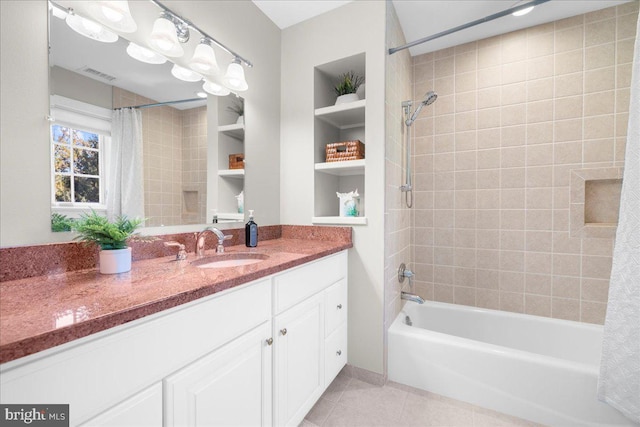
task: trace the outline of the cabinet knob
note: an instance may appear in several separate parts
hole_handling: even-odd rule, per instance
[[[284,328],[280,330],[280,332],[283,336],[287,334],[287,330],[288,329]]]
[[[268,338],[266,341],[266,342],[270,347],[273,343],[273,338]]]
[[[337,307],[337,309],[342,309],[342,304],[338,304]]]
[[[336,354],[338,355],[336,356],[341,356],[342,353],[341,350],[337,350]]]

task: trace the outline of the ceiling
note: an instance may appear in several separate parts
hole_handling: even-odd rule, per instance
[[[516,0],[392,0],[407,42],[414,41],[488,16],[512,7],[521,2]],[[630,1],[598,0],[581,1],[575,0],[553,0],[538,6],[530,13],[522,17],[505,16],[489,23],[485,23],[411,48],[410,53],[414,56],[517,30],[613,6]],[[252,0],[279,28],[283,29],[343,5],[350,1],[278,0]]]

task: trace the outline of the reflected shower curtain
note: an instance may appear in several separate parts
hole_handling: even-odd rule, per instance
[[[130,107],[114,111],[112,122],[112,137],[108,157],[107,191],[106,200],[108,217],[113,218],[119,215],[125,215],[131,218],[139,217],[144,219],[143,165],[142,132],[142,116],[139,110]]]
[[[640,19],[636,36],[631,88],[631,97],[624,172],[620,205],[619,223],[617,228],[604,333],[600,373],[598,385],[598,398],[620,411],[627,417],[636,422],[640,422]]]

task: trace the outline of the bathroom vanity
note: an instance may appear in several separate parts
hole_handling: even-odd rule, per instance
[[[91,426],[254,425],[298,425],[347,361],[347,250],[352,243],[310,242],[306,240],[276,239],[261,243],[257,249],[269,257],[263,262],[235,268],[201,269],[187,261],[171,261],[168,257],[137,262],[131,276],[102,276],[102,289],[79,284],[90,272],[70,272],[65,288],[84,287],[77,295],[78,300],[90,300],[91,293],[102,292],[100,301],[125,299],[129,309],[119,309],[117,314],[92,317],[92,306],[85,307],[86,316],[77,310],[69,314],[69,326],[59,328],[71,335],[104,325],[103,330],[92,332],[81,338],[69,336],[67,342],[8,362],[6,351],[0,369],[1,403],[69,403],[71,425]],[[158,288],[153,301],[135,301],[136,288],[148,295],[151,284]],[[17,347],[48,339],[46,333],[22,339]],[[35,278],[45,282],[32,286],[60,286],[55,276]],[[156,313],[139,316],[143,307],[157,307]],[[226,252],[247,251],[245,247],[230,247]],[[0,348],[12,346],[7,337]],[[51,334],[51,342],[64,339]],[[48,310],[47,303],[43,300],[41,310]],[[11,324],[4,316],[3,327]]]

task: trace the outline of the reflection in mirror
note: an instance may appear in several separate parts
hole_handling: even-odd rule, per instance
[[[151,64],[135,60],[125,53],[130,42],[121,36],[116,43],[101,43],[75,33],[61,20],[50,15],[50,90],[52,102],[51,146],[52,160],[52,231],[69,231],[74,217],[89,209],[111,215],[123,214],[148,218],[144,226],[168,226],[217,222],[242,221],[244,217],[239,200],[244,198],[244,123],[243,100],[237,96],[198,98],[207,94],[202,93],[202,82],[185,82],[172,77],[173,63]],[[120,169],[114,166],[116,156],[122,156],[125,166]],[[113,199],[119,194],[123,194],[121,207]]]

